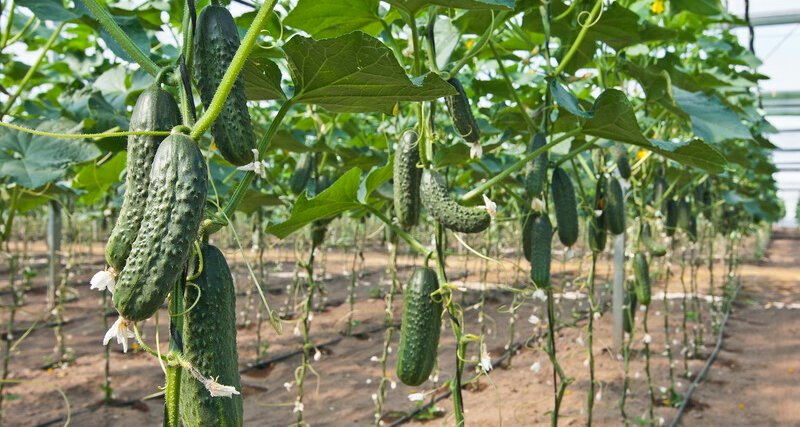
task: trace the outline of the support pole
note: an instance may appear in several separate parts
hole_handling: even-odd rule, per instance
[[[613,326],[612,332],[614,349],[621,351],[623,344],[623,313],[625,272],[624,267],[625,255],[624,257],[625,247],[625,233],[616,236],[614,240],[613,269],[613,283],[612,304]]]

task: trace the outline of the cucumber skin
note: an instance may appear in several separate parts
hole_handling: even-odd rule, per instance
[[[301,155],[294,172],[290,178],[289,182],[290,190],[293,194],[298,195],[306,188],[314,168],[314,153],[309,152],[301,154]]]
[[[549,288],[550,282],[551,249],[552,245],[552,226],[548,215],[544,214],[538,215],[534,214],[531,220],[530,245],[531,249],[530,254],[531,272],[530,276],[537,288]]]
[[[527,171],[525,178],[525,189],[529,197],[539,197],[543,190],[549,159],[549,155],[546,151],[533,159],[526,167]],[[528,147],[527,154],[532,153],[546,145],[546,136],[541,133],[537,133],[532,138]]]
[[[645,246],[647,250],[652,256],[656,257],[660,257],[666,254],[667,250],[664,246],[655,241],[654,237],[652,235],[651,228],[649,224],[645,224],[642,229],[641,234],[641,239]]]
[[[617,235],[624,232],[626,227],[626,220],[624,198],[623,190],[618,180],[614,178],[610,178],[605,181],[605,198],[606,202],[605,206],[604,215],[607,230],[611,233]]]
[[[441,323],[442,304],[432,300],[431,293],[439,289],[437,275],[433,269],[422,267],[417,267],[412,275],[404,292],[404,301],[400,341],[398,349],[396,370],[398,378],[405,384],[412,386],[420,385],[427,380],[436,362]]]
[[[631,175],[631,168],[628,160],[628,156],[627,152],[623,146],[619,143],[615,143],[609,150],[616,164],[621,177],[625,179],[629,179]]]
[[[671,237],[674,235],[678,222],[679,210],[679,206],[677,201],[671,199],[666,201],[666,206],[665,231],[667,236]]]
[[[606,246],[607,238],[607,233],[605,221],[605,208],[606,204],[605,195],[605,177],[601,175],[596,183],[594,201],[594,209],[599,210],[603,212],[600,217],[595,217],[592,211],[592,218],[588,221],[587,230],[589,246],[592,251],[598,253],[603,252]]]
[[[472,112],[469,101],[462,84],[457,78],[453,77],[447,80],[457,91],[457,94],[446,97],[446,103],[452,119],[454,127],[461,137],[466,141],[472,143],[478,142],[480,138],[480,130],[476,120]]]
[[[651,285],[648,262],[645,253],[639,252],[634,255],[633,263],[633,267],[635,283],[635,290],[638,302],[644,305],[649,305],[651,301]]]
[[[406,228],[417,225],[420,211],[420,183],[423,170],[416,165],[420,162],[418,134],[412,130],[407,130],[401,136],[394,158],[393,172],[394,210],[400,224]]]
[[[579,232],[578,227],[578,222],[577,205],[574,187],[571,180],[566,172],[560,168],[556,168],[553,173],[551,188],[555,209],[559,240],[567,247],[571,246],[577,241]]]
[[[165,137],[150,135],[129,135],[127,143],[127,155],[125,193],[117,221],[110,235],[106,248],[106,262],[118,272],[122,270],[130,253],[132,245],[140,228],[147,196],[150,169],[158,147]],[[129,129],[133,131],[168,131],[181,123],[181,116],[176,102],[170,93],[153,86],[143,91],[138,98],[132,112]]]
[[[422,203],[433,217],[445,227],[452,230],[465,233],[475,233],[480,232],[488,228],[491,222],[491,216],[483,210],[461,206],[451,198],[443,183],[443,179],[439,173],[425,169],[422,173],[420,188],[420,195]]]
[[[194,39],[194,59],[195,75],[203,104],[208,108],[218,87],[240,44],[238,32],[234,19],[224,6],[208,5],[202,10],[197,19],[196,31]],[[239,166],[250,163],[254,160],[252,149],[256,148],[256,141],[246,101],[244,76],[239,73],[220,112],[211,129],[216,146],[223,158],[232,164]]]
[[[631,333],[633,326],[635,322],[635,314],[637,310],[638,304],[636,293],[628,290],[625,295],[623,306],[623,331],[627,333]]]
[[[206,378],[217,377],[216,381],[223,385],[232,386],[241,393],[241,383],[238,368],[238,355],[236,341],[236,319],[235,291],[231,274],[227,263],[221,251],[212,245],[203,245],[201,249],[204,263],[204,268],[200,276],[193,281],[196,286],[186,286],[184,305],[188,311],[184,315],[182,335],[183,353],[186,360]],[[243,426],[243,400],[241,395],[234,395],[230,397],[212,397],[204,385],[186,371],[181,374],[180,397],[180,413],[185,425],[190,426],[208,425],[221,426]]]
[[[122,317],[132,321],[140,321],[151,317],[160,307],[181,273],[192,251],[191,247],[197,236],[199,226],[202,219],[207,193],[207,171],[204,159],[197,144],[188,135],[172,134],[161,143],[152,165],[148,194],[141,229],[134,242],[125,268],[120,272],[113,295],[114,304]]]

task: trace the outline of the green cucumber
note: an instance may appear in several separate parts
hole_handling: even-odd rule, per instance
[[[477,143],[480,137],[480,130],[476,120],[472,112],[469,101],[462,84],[455,76],[447,80],[456,89],[457,93],[446,97],[446,103],[452,119],[454,127],[463,139],[471,143]]]
[[[412,386],[418,386],[427,380],[436,362],[441,323],[442,305],[441,301],[435,301],[431,294],[438,290],[439,286],[436,272],[430,268],[417,267],[413,273],[404,291],[404,299],[400,341],[398,349],[396,370],[398,378],[405,384]]]
[[[123,202],[117,221],[110,235],[106,248],[106,259],[109,265],[119,272],[124,267],[133,243],[140,228],[147,196],[150,169],[158,147],[165,137],[150,135],[132,135],[128,137],[125,191]],[[162,90],[156,85],[144,90],[137,99],[132,113],[129,127],[130,131],[168,131],[181,123],[181,117],[176,101],[169,92]]]
[[[634,255],[632,268],[633,266],[635,289],[636,295],[638,302],[644,305],[649,305],[651,301],[651,285],[648,262],[646,256],[643,252],[639,252]]]
[[[684,230],[688,232],[690,222],[691,212],[691,206],[687,200],[684,199],[680,201],[679,200],[678,205],[676,227]]]
[[[570,178],[566,172],[560,168],[556,168],[553,173],[551,187],[552,196],[555,208],[557,229],[559,238],[562,244],[568,247],[573,245],[577,241],[579,231],[576,196],[574,187]]]
[[[678,202],[671,199],[666,201],[666,207],[665,230],[667,236],[672,237],[674,234],[678,223],[679,209]]]
[[[525,177],[525,188],[529,197],[540,197],[543,190],[549,160],[549,156],[547,150],[530,161],[526,168],[527,173]],[[532,138],[528,147],[527,154],[532,153],[546,145],[546,136],[542,133],[537,133]]]
[[[155,156],[150,173],[150,180],[141,229],[134,242],[125,267],[120,273],[113,294],[114,304],[122,317],[132,321],[146,320],[159,309],[181,273],[191,252],[203,214],[207,192],[207,171],[205,161],[196,142],[186,135],[173,133],[162,142]]]
[[[603,252],[606,246],[607,234],[605,216],[605,208],[607,202],[605,196],[605,177],[601,175],[596,183],[594,205],[594,210],[602,212],[599,217],[595,215],[595,212],[591,212],[592,217],[588,221],[587,231],[590,250],[598,253]]]
[[[625,231],[626,225],[626,216],[623,190],[618,180],[614,178],[610,178],[605,181],[605,198],[606,202],[603,216],[606,224],[606,229],[611,233],[616,235],[621,234]]]
[[[205,378],[212,378],[221,385],[231,386],[240,392],[242,388],[238,368],[238,358],[236,338],[236,301],[234,285],[230,270],[222,252],[216,247],[204,244],[201,249],[203,260],[203,269],[199,277],[191,281],[196,286],[186,285],[184,297],[184,306],[187,310],[183,317],[182,341],[184,358]],[[243,426],[243,399],[240,394],[229,397],[212,397],[203,384],[187,372],[181,374],[180,397],[180,413],[185,426],[211,425],[216,426]]]
[[[667,251],[666,247],[665,247],[657,242],[652,235],[651,228],[649,224],[644,224],[641,231],[641,240],[647,250],[651,255],[656,257],[660,257],[665,255]]]
[[[298,195],[305,189],[315,168],[315,154],[312,152],[302,153],[296,165],[294,172],[290,178],[289,183],[290,189],[292,193]]]
[[[631,175],[631,168],[628,159],[628,153],[622,145],[618,143],[614,143],[610,148],[609,151],[617,166],[620,176],[625,179],[629,179]]]
[[[660,177],[655,180],[653,191],[653,199],[654,207],[658,210],[664,215],[666,215],[668,207],[668,201],[665,197],[666,191],[668,190],[669,186],[666,180]]]
[[[475,233],[480,232],[488,228],[491,222],[491,216],[484,210],[461,206],[454,200],[450,196],[439,173],[426,169],[422,173],[420,188],[420,195],[422,204],[434,218],[445,227],[452,230],[465,233]]]
[[[394,210],[400,224],[406,228],[416,225],[418,221],[420,209],[420,184],[422,169],[417,166],[420,161],[418,135],[414,130],[406,130],[401,136],[395,153],[393,169],[394,205]]]
[[[635,322],[635,314],[638,307],[638,303],[636,293],[628,289],[625,294],[623,306],[623,331],[627,333],[631,333]]]
[[[197,19],[196,30],[194,37],[194,61],[195,75],[203,104],[208,108],[222,80],[240,45],[238,31],[233,17],[225,7],[214,5],[208,5],[202,10]],[[246,101],[244,76],[240,73],[236,79],[211,130],[217,148],[224,159],[233,164],[239,166],[253,162],[254,158],[252,150],[256,148],[256,141]]]
[[[550,283],[551,248],[552,244],[552,227],[548,214],[533,214],[531,219],[530,246],[530,250],[531,278],[537,288],[547,288]]]

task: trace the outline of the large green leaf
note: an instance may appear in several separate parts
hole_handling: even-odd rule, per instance
[[[59,21],[68,21],[79,17],[75,13],[65,8],[61,0],[17,0],[16,4],[30,9],[37,18],[44,20]]]
[[[120,175],[126,164],[126,152],[123,151],[114,156],[113,158],[101,165],[91,162],[78,169],[76,176],[72,184],[73,188],[87,191],[78,198],[79,202],[89,205],[97,203],[112,184],[120,182]]]
[[[738,115],[725,105],[715,96],[709,97],[701,92],[691,92],[675,87],[673,92],[678,105],[690,116],[694,133],[699,137],[710,143],[718,143],[730,139],[752,139],[750,131],[741,121]]]
[[[515,0],[387,0],[387,2],[395,6],[410,12],[415,12],[428,5],[436,5],[453,8],[468,9],[513,9],[515,6]]]
[[[248,57],[242,72],[245,82],[245,92],[248,100],[270,100],[275,99],[284,100],[286,97],[281,87],[281,72],[278,66],[270,59],[263,57]]]
[[[95,145],[80,139],[55,138],[37,135],[3,127],[0,130],[0,177],[9,177],[11,181],[30,189],[39,188],[64,176],[69,166],[91,160],[101,155],[100,151]],[[76,133],[80,128],[68,120],[46,121],[36,127],[36,130],[63,133]]]
[[[379,112],[391,114],[398,101],[422,101],[431,100],[455,93],[453,87],[436,75],[428,74],[413,81],[409,79],[402,67],[398,64],[390,49],[374,38],[362,32],[354,32],[342,36],[318,41],[297,35],[285,44],[284,49],[295,86],[294,102],[316,104],[335,112]]]
[[[719,0],[670,0],[671,11],[674,13],[678,13],[685,10],[699,15],[710,16],[719,15],[725,10]]]
[[[642,68],[632,62],[623,59],[619,59],[617,64],[619,69],[631,77],[638,81],[644,90],[649,102],[657,103],[672,112],[682,117],[687,118],[686,114],[678,106],[673,95],[671,80],[669,74],[666,70],[660,70],[655,67]]]
[[[249,215],[262,207],[269,206],[281,206],[283,203],[280,198],[274,195],[255,190],[250,189],[237,207],[237,210]]]
[[[623,92],[615,89],[608,89],[597,98],[592,109],[593,116],[585,121],[582,128],[584,133],[614,141],[629,143],[649,150],[688,166],[697,167],[713,173],[719,173],[725,170],[726,160],[718,150],[698,139],[685,142],[673,142],[647,139],[642,133],[631,104]]]
[[[374,35],[383,29],[378,11],[378,0],[299,0],[283,22],[288,26],[302,30],[317,39],[339,36],[357,30]]]
[[[604,42],[616,50],[639,43],[640,39],[638,28],[639,17],[633,12],[616,2],[613,3],[605,10],[596,24],[591,26],[587,34],[587,36]]]

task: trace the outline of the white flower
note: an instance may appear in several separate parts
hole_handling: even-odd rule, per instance
[[[390,388],[392,389],[396,389],[397,385],[397,384],[394,380],[390,380]]]
[[[595,311],[593,314],[593,316],[594,320],[598,320],[600,319],[602,315],[599,311]]]
[[[296,400],[294,404],[293,413],[299,412],[303,412],[304,408],[304,406],[302,402],[298,400]]]
[[[293,330],[293,335],[295,336],[299,336],[301,335],[301,331],[298,325],[297,327],[297,324]]]
[[[425,397],[424,393],[415,392],[417,393],[412,393],[408,395],[408,399],[413,402],[421,402]]]
[[[313,358],[314,361],[319,361],[321,358],[322,353],[318,350],[315,349],[315,352]]]
[[[291,382],[286,382],[282,385],[286,388],[287,392],[291,390],[293,383]]]
[[[601,210],[594,210],[594,216],[597,218],[601,217],[603,213],[603,211]]]
[[[534,299],[538,299],[541,301],[546,301],[547,297],[546,298],[546,294],[543,289],[538,289],[533,292],[533,297]]]
[[[204,385],[209,392],[212,397],[232,397],[233,394],[239,395],[240,393],[232,386],[228,386],[217,383],[217,378],[212,379],[208,379],[203,382]]]
[[[99,271],[91,278],[90,283],[91,286],[90,289],[96,289],[102,291],[108,289],[109,292],[113,294],[115,282],[115,279],[113,273],[112,275],[113,269],[112,272],[106,271]]]
[[[578,336],[575,341],[578,345],[582,347],[585,346],[584,340],[583,340],[581,336]]]
[[[129,321],[120,316],[106,333],[103,340],[103,345],[107,345],[112,338],[116,337],[117,343],[123,345],[123,351],[127,353],[127,339],[135,337],[134,333],[129,328],[132,322]]]
[[[665,424],[665,419],[663,417],[659,417],[658,422],[659,425],[662,426]]]
[[[373,355],[370,359],[371,362],[378,362],[381,360],[378,357]]]
[[[535,212],[540,212],[544,211],[545,207],[545,206],[544,202],[540,199],[536,197],[535,196],[531,202],[531,209]]]
[[[241,166],[237,167],[237,170],[248,171],[253,171],[257,175],[262,178],[266,178],[266,167],[267,165],[265,160],[259,160],[259,155],[258,150],[254,148],[252,151],[254,155],[254,162]]]
[[[473,159],[477,159],[481,158],[483,153],[481,145],[477,142],[473,143],[470,149],[470,158]]]
[[[365,382],[367,383],[365,384],[370,384],[372,383],[372,379],[368,378],[367,378]]]
[[[480,359],[479,366],[483,371],[483,372],[487,373],[493,369],[490,355],[488,353],[487,348],[485,342],[483,342],[481,348],[481,354]]]
[[[652,342],[652,338],[650,334],[645,334],[645,335],[642,340],[643,343],[645,344],[649,344]]]
[[[602,391],[598,391],[595,396],[595,400],[597,401],[601,401],[602,399]]]
[[[534,372],[539,372],[541,369],[541,363],[537,361],[538,362],[534,362],[530,367],[530,370]]]
[[[376,393],[372,393],[371,397],[374,402],[377,402],[378,398],[378,395]]]
[[[540,323],[540,318],[537,316],[533,314],[528,318],[528,322],[535,325],[539,323]]]
[[[495,217],[497,207],[496,203],[492,202],[485,194],[483,194],[484,204],[485,202],[484,206],[479,206],[478,208],[486,210],[489,215],[493,218]]]
[[[659,387],[659,392],[660,390],[661,394],[665,394],[667,392],[667,388],[662,386],[663,387]]]

